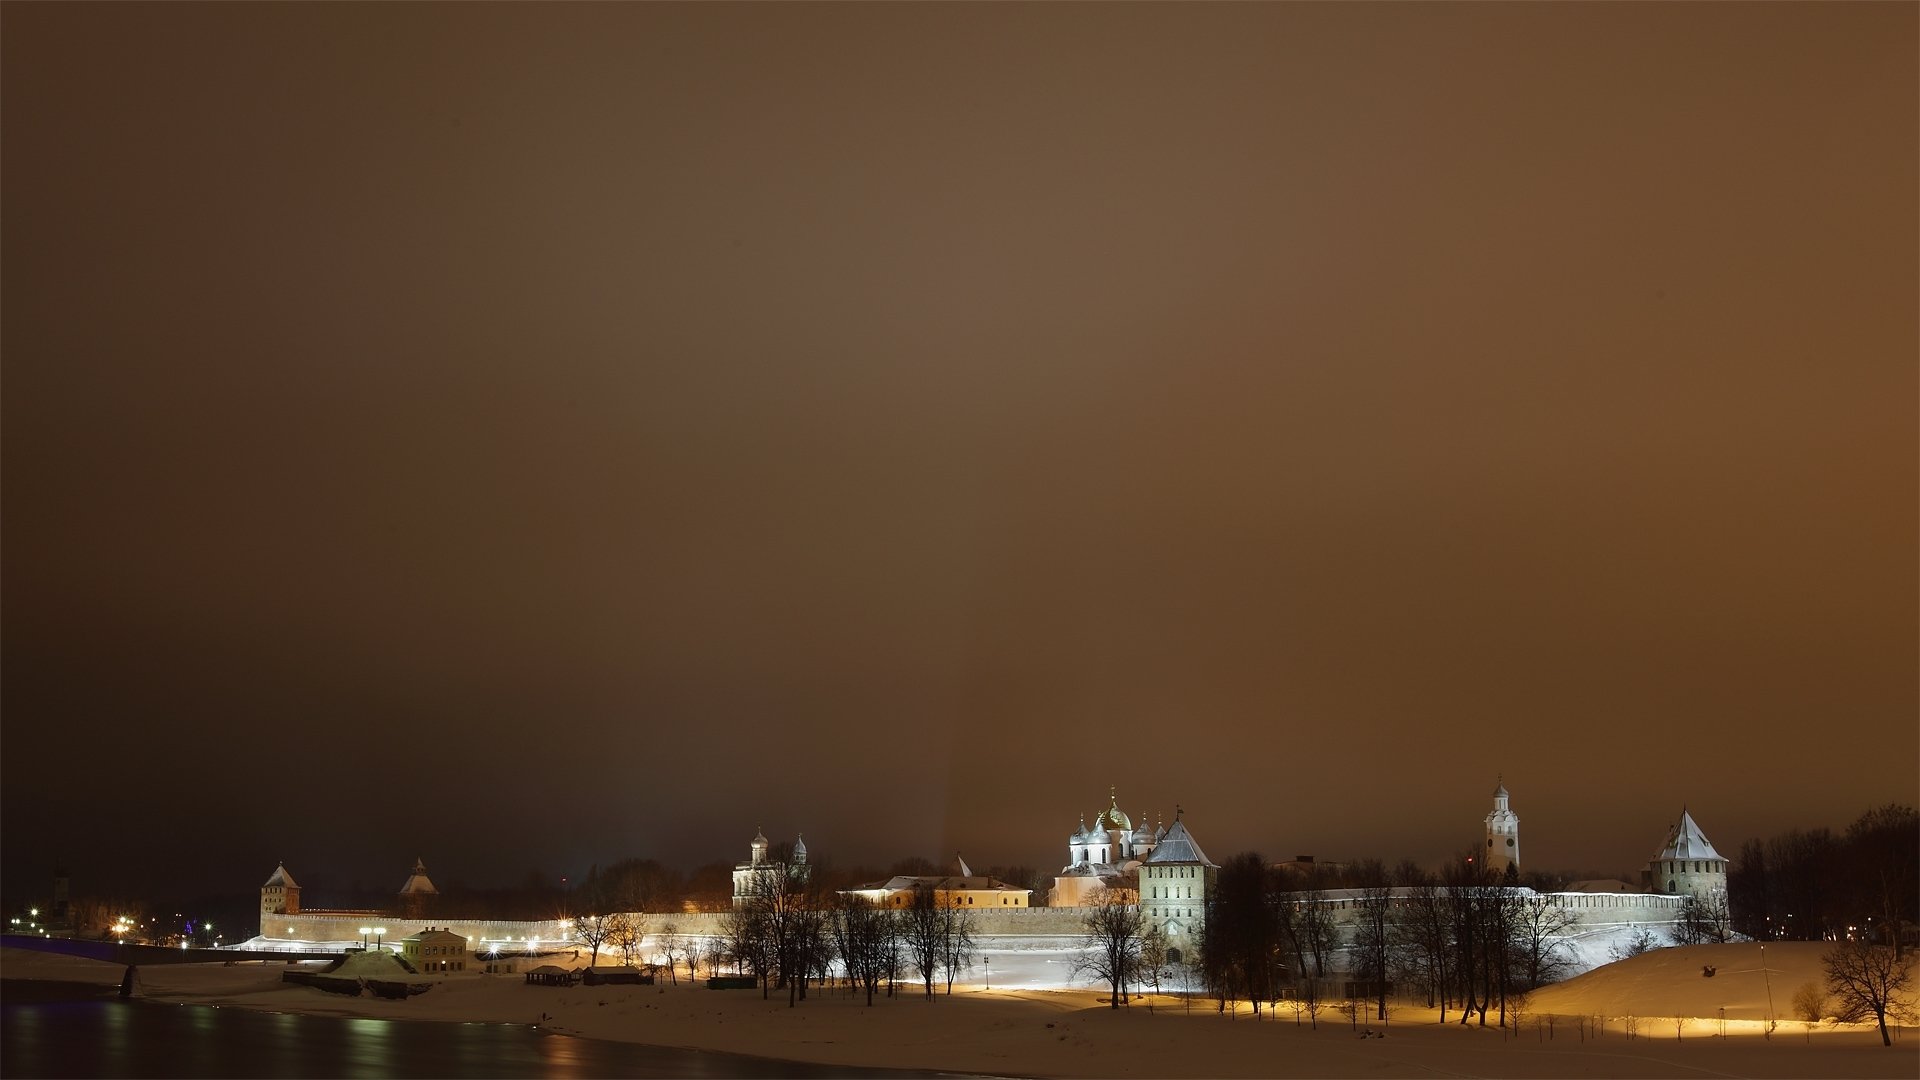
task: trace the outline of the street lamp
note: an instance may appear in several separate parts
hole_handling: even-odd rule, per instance
[[[986,966],[986,989],[991,990],[991,980],[990,957],[983,957],[983,962]]]
[[[370,938],[373,928],[364,926],[357,929],[362,936],[362,948],[363,952],[368,950]]]
[[[373,929],[376,936],[376,950],[380,950],[383,946],[383,940],[384,936],[387,932],[387,928],[383,927],[377,927]]]

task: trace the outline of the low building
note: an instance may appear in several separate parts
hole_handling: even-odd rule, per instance
[[[418,971],[424,973],[441,973],[466,970],[470,953],[469,943],[465,937],[442,928],[431,927],[400,940],[400,955]]]
[[[860,885],[842,892],[884,907],[903,908],[911,904],[914,895],[923,889],[932,891],[936,905],[944,907],[987,908],[1025,908],[1031,905],[1031,891],[988,876],[974,875],[964,861],[956,856],[958,874],[950,876],[897,875],[885,881]]]

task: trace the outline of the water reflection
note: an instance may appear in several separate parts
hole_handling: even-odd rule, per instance
[[[713,1053],[570,1038],[520,1026],[397,1021],[265,1013],[241,1009],[117,1000],[22,1000],[10,985],[6,1004],[0,1008],[0,1076],[11,1077],[467,1077],[586,1077],[615,1075],[637,1077],[936,1077],[933,1072],[822,1066]]]

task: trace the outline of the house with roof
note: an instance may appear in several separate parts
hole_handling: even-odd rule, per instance
[[[467,938],[443,928],[430,927],[400,940],[400,954],[418,971],[424,973],[442,973],[466,970],[471,946]]]
[[[884,881],[860,885],[842,892],[884,907],[903,908],[911,904],[915,894],[922,890],[931,890],[936,906],[950,907],[1006,909],[1030,907],[1032,891],[988,876],[974,874],[961,857],[956,853],[956,875],[897,875]]]

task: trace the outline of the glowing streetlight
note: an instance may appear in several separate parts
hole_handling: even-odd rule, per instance
[[[387,928],[383,927],[377,927],[373,929],[376,936],[376,949],[382,948],[384,936],[387,932]]]
[[[364,926],[357,929],[362,936],[363,951],[367,950],[370,936],[373,928]]]

